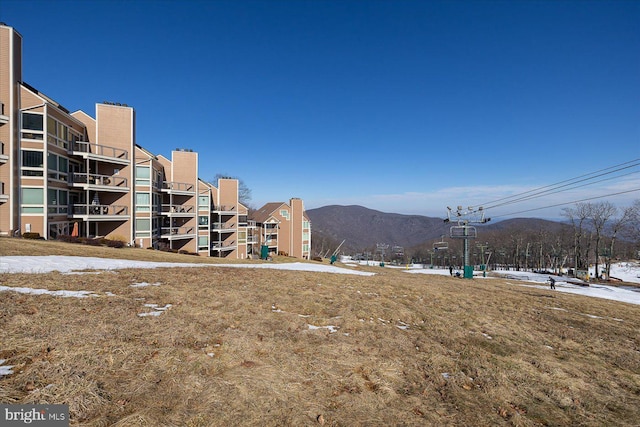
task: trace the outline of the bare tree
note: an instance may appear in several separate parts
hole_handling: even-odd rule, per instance
[[[600,202],[596,203],[587,203],[586,205],[589,216],[595,237],[595,275],[598,279],[601,277],[599,269],[600,245],[604,228],[612,217],[616,214],[617,210],[615,206],[608,202]]]
[[[246,185],[244,181],[240,178],[225,174],[218,173],[210,182],[216,187],[219,179],[224,178],[238,179],[238,194],[239,202],[245,206],[251,208],[249,204],[252,198],[252,193],[250,188]]]
[[[578,203],[575,208],[564,208],[562,211],[562,215],[568,219],[573,228],[574,236],[574,266],[575,270],[584,269],[588,264],[588,252],[589,248],[586,249],[586,254],[583,253],[583,240],[585,232],[584,228],[585,222],[589,216],[589,211],[587,205],[583,203]]]
[[[636,249],[640,249],[640,199],[633,201],[633,204],[629,207],[628,218],[627,224],[623,227],[624,237],[632,241],[636,245]]]
[[[606,260],[606,273],[608,279],[610,276],[611,262],[615,257],[614,246],[619,232],[627,228],[632,224],[634,215],[640,214],[640,201],[636,201],[636,209],[633,205],[624,209],[621,215],[613,220],[610,225],[610,230],[609,230],[611,237],[610,245]]]

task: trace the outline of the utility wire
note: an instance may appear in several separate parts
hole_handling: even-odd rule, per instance
[[[633,171],[625,174],[619,175],[612,177],[604,178],[596,181],[584,183],[580,185],[576,185],[572,187],[560,189],[560,188],[576,184],[585,180],[578,181],[574,183],[568,184],[548,190],[543,193],[535,193],[528,196],[524,196],[520,198],[492,206],[486,207],[484,209],[488,209],[512,204],[533,199],[540,197],[554,194],[571,190],[603,182],[608,181],[626,176],[635,174],[640,173],[640,171]]]
[[[608,197],[629,193],[637,191],[640,191],[640,188],[633,189],[611,194],[604,195],[591,197],[573,201],[560,203],[546,206],[542,207],[529,209],[511,213],[494,216],[491,218],[498,218],[510,216],[539,210],[577,203]]]
[[[627,169],[640,165],[640,159],[635,159],[630,161],[599,170],[573,178],[561,181],[557,183],[537,188],[513,195],[497,199],[482,205],[485,210],[512,203],[522,200],[528,200],[536,196],[540,197],[552,191],[582,182],[587,181]],[[506,201],[503,203],[498,203],[498,202]]]

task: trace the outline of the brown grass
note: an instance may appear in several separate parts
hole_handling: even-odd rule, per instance
[[[125,270],[88,275],[30,274],[0,275],[1,285],[91,291],[101,296],[81,299],[0,292],[0,358],[14,366],[14,374],[0,378],[0,403],[69,403],[72,426],[211,426],[248,425],[270,426],[489,425],[535,426],[540,425],[637,426],[640,418],[640,306],[507,284],[514,280],[468,280],[437,276],[413,275],[387,268],[370,268],[379,274],[369,277],[323,273],[207,267],[187,269]],[[202,261],[195,257],[144,250],[95,248],[82,247],[83,255],[175,261]],[[75,245],[30,241],[24,254],[72,254]],[[139,317],[140,313],[151,311],[144,303],[173,306],[158,317]],[[0,256],[21,252],[12,248],[14,239],[0,239]],[[143,281],[162,285],[136,288],[129,285]],[[309,325],[338,328],[310,329]]]

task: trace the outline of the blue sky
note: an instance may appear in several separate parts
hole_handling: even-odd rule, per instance
[[[0,19],[24,35],[23,79],[72,111],[82,109],[94,116],[96,103],[106,101],[125,103],[136,108],[138,143],[153,152],[167,156],[176,148],[190,148],[199,153],[201,179],[209,180],[219,173],[240,177],[252,191],[254,206],[301,196],[307,209],[333,204],[357,204],[381,211],[444,217],[448,206],[475,206],[640,158],[640,2],[634,1],[168,1],[59,1],[1,0]],[[594,185],[495,209],[487,214],[496,217],[560,203],[640,188],[640,166],[623,171],[635,173]],[[624,207],[640,197],[640,190],[602,199]],[[519,213],[514,216],[558,217],[561,207]],[[288,151],[287,158],[277,158],[275,152]]]

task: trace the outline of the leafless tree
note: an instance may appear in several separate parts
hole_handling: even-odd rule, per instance
[[[613,216],[615,216],[617,210],[615,206],[608,202],[600,202],[596,203],[587,203],[586,206],[589,217],[595,236],[595,246],[594,250],[595,254],[595,275],[597,279],[601,277],[599,269],[600,245],[605,227]]]
[[[589,248],[587,244],[586,251],[583,247],[584,243],[583,241],[585,233],[585,223],[589,217],[589,212],[588,205],[583,203],[578,203],[575,208],[564,208],[562,211],[562,215],[568,219],[573,228],[574,236],[574,266],[575,270],[583,269],[588,266],[588,252]]]
[[[633,205],[622,210],[622,214],[612,220],[609,226],[610,244],[606,260],[606,273],[608,279],[610,276],[611,262],[615,257],[614,246],[619,232],[620,232],[628,228],[632,224],[634,215],[640,214],[640,200],[635,203],[638,209],[636,212]]]

